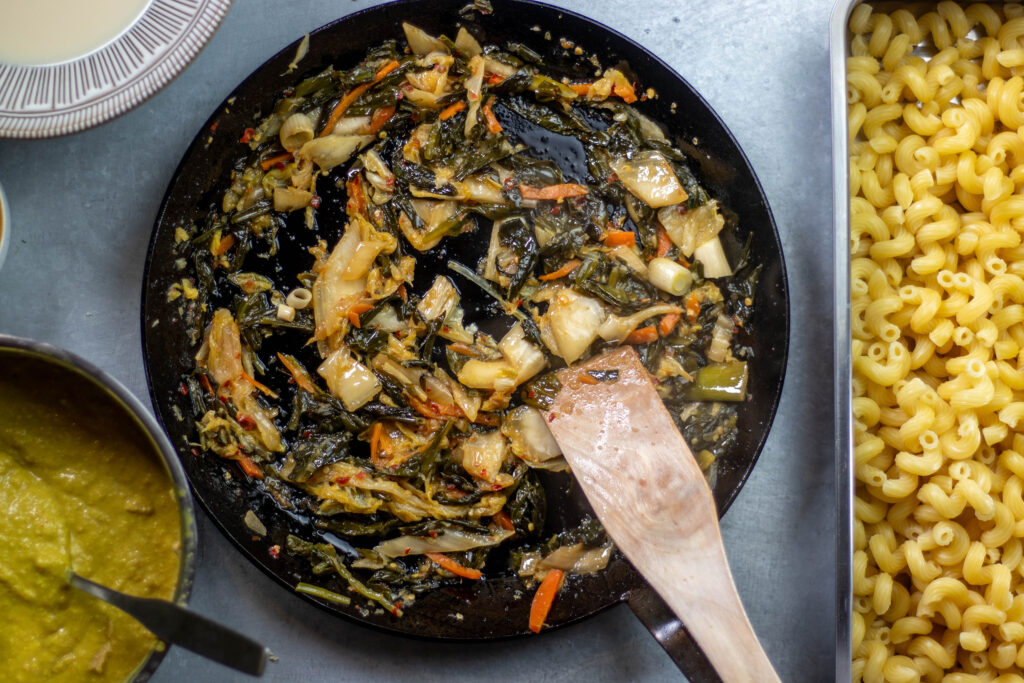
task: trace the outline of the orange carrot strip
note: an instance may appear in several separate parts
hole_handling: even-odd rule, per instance
[[[687,298],[684,305],[687,313],[687,319],[690,323],[694,323],[698,318],[700,310],[700,304],[696,292],[692,292]]]
[[[370,124],[369,133],[373,135],[377,134],[395,113],[396,107],[393,105],[386,107],[382,107],[375,112]]]
[[[550,569],[535,593],[530,610],[529,627],[535,634],[540,632],[551,609],[554,600],[561,587],[564,577],[564,571],[557,569]]]
[[[323,137],[330,134],[333,130],[337,123],[354,101],[360,97],[373,84],[369,83],[365,83],[354,88],[342,97],[331,113],[322,131],[320,132],[319,137]]]
[[[590,385],[595,385],[599,383],[599,380],[587,373],[582,373],[578,376],[578,380],[582,383]]]
[[[668,336],[674,329],[678,323],[681,317],[679,313],[669,313],[664,315],[659,323],[658,328],[659,332],[662,337]]]
[[[477,358],[481,358],[485,356],[473,347],[461,342],[455,342],[448,345],[448,348],[452,351],[461,355]]]
[[[636,101],[637,97],[632,86],[626,86],[616,85],[613,89],[613,93],[621,98],[625,103],[632,103]]]
[[[298,365],[294,364],[290,358],[278,352],[277,356],[281,363],[293,378],[297,386],[311,394],[317,394],[316,388],[312,383],[310,377]]]
[[[652,342],[658,339],[658,333],[657,329],[653,324],[636,330],[631,333],[624,339],[624,343],[634,345]]]
[[[660,258],[665,256],[666,253],[670,250],[673,245],[673,243],[664,227],[659,223],[657,227],[657,245],[656,256]]]
[[[482,573],[478,570],[465,567],[442,553],[428,552],[424,555],[447,571],[448,571],[458,576],[469,579],[478,580],[482,577]]]
[[[466,108],[466,104],[465,101],[459,101],[449,106],[442,111],[439,116],[440,121],[447,120]]]
[[[383,429],[383,424],[380,422],[375,422],[371,430],[370,441],[370,453],[372,461],[376,462],[378,455],[380,446],[381,436]]]
[[[205,374],[199,374],[199,380],[204,389],[209,395],[214,396],[215,393],[212,387],[208,378]]]
[[[520,184],[519,189],[524,199],[541,200],[554,200],[585,195],[589,192],[586,187],[573,183],[566,183],[539,188],[535,188]]]
[[[286,162],[292,158],[290,151],[282,154],[266,159],[259,164],[262,170],[266,171],[277,165],[277,164]]]
[[[234,458],[239,464],[244,473],[251,478],[258,479],[263,479],[263,474],[259,467],[243,452],[239,451],[235,458]]]
[[[350,180],[346,184],[346,189],[348,196],[348,200],[346,208],[360,215],[367,216],[367,210],[366,195],[361,180],[361,176],[357,174]]]
[[[378,82],[400,66],[399,62],[396,60],[391,60],[380,68],[376,73],[374,79],[374,83]]]
[[[493,516],[492,519],[500,528],[510,531],[516,530],[509,515],[505,510],[501,510]]]
[[[630,231],[618,230],[608,232],[602,240],[603,244],[610,247],[625,246],[635,246],[636,242],[635,233]]]
[[[581,261],[577,259],[570,259],[561,267],[555,271],[539,276],[538,279],[545,282],[558,279],[567,275],[574,271],[581,263]]]
[[[392,60],[376,72],[373,83],[365,83],[354,88],[345,95],[341,99],[332,111],[322,131],[320,132],[319,137],[329,135],[333,130],[337,123],[352,104],[373,85],[377,83],[393,70],[398,68],[399,64],[396,60]]]
[[[373,308],[372,304],[362,303],[358,303],[353,305],[348,309],[347,316],[352,325],[358,329],[362,328],[361,327],[359,316]]]
[[[235,243],[235,237],[229,233],[227,236],[220,238],[216,247],[213,251],[213,256],[220,256],[227,252]]]
[[[411,407],[426,418],[439,419],[445,417],[464,417],[463,413],[457,406],[438,403],[432,401],[428,402],[421,401],[413,396],[409,396],[408,400]]]
[[[242,369],[242,376],[251,383],[262,393],[273,398],[278,398],[277,394],[267,387],[250,376]]]
[[[568,84],[568,87],[579,95],[587,95],[592,85],[588,83],[579,83],[577,84]]]
[[[503,129],[493,112],[492,105],[495,99],[492,95],[482,107],[487,126],[488,131],[493,134],[501,133]]]

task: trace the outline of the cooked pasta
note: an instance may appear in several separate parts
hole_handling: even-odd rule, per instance
[[[853,460],[855,474],[852,637],[853,681],[1024,681],[1024,283],[1024,6],[1018,4],[965,6],[941,1],[937,6],[883,13],[864,3],[855,8],[849,20],[851,54],[846,62],[849,127]]]

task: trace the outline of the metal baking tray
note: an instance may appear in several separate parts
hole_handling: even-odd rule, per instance
[[[834,364],[837,494],[836,599],[836,681],[851,680],[852,555],[854,477],[852,465],[853,441],[851,410],[851,374],[849,224],[849,163],[846,79],[846,59],[850,53],[850,37],[847,26],[851,12],[865,0],[836,0],[831,14],[829,31],[833,168],[835,301],[835,355]],[[935,6],[939,2],[897,2],[889,0],[871,3],[875,9],[888,12],[901,8],[916,10]],[[989,0],[993,4],[1003,4],[998,0]]]
[[[834,307],[835,357],[834,362],[837,517],[836,576],[836,681],[851,681],[852,554],[853,500],[854,483],[851,464],[853,439],[851,415],[851,374],[849,224],[849,164],[846,80],[846,58],[849,54],[848,20],[853,9],[862,0],[837,0],[831,14],[829,35],[830,53],[834,226]]]

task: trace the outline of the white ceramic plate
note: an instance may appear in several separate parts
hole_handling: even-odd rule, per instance
[[[74,60],[47,66],[17,66],[0,63],[0,137],[33,138],[53,137],[86,129],[109,120],[133,108],[167,84],[190,63],[214,33],[230,7],[231,0],[153,0],[137,21],[115,40],[98,50]]]

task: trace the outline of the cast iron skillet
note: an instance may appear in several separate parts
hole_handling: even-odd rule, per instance
[[[180,301],[167,302],[167,289],[184,274],[176,267],[175,227],[201,221],[211,207],[218,205],[233,164],[248,151],[238,140],[246,127],[254,125],[254,114],[266,115],[283,90],[330,65],[346,69],[359,62],[366,48],[402,36],[400,25],[406,19],[433,33],[454,36],[458,25],[467,25],[482,42],[519,41],[546,56],[555,64],[592,79],[595,67],[585,59],[597,54],[603,68],[624,63],[637,76],[641,89],[654,88],[658,97],[636,104],[641,111],[664,124],[695,161],[694,170],[737,226],[724,242],[733,263],[746,237],[752,235],[752,257],[763,265],[754,315],[745,340],[754,350],[750,399],[741,409],[738,446],[721,459],[713,490],[720,514],[724,513],[746,480],[765,441],[781,393],[788,346],[788,287],[778,234],[758,180],[731,134],[704,100],[674,71],[639,45],[608,28],[572,12],[525,0],[494,0],[495,14],[459,13],[468,0],[413,0],[379,6],[347,16],[310,34],[309,51],[294,74],[286,74],[299,41],[283,50],[248,77],[212,115],[186,152],[168,188],[151,239],[144,278],[142,328],[147,375],[157,414],[173,440],[199,501],[226,534],[259,567],[289,589],[301,580],[323,584],[323,577],[313,577],[305,559],[290,557],[283,549],[287,533],[308,537],[315,533],[306,519],[281,509],[259,483],[248,482],[232,464],[211,455],[194,455],[190,443],[196,439],[186,397],[181,394],[182,378],[193,368],[195,351],[180,322]],[[317,605],[359,622],[395,633],[454,640],[494,639],[527,634],[529,599],[518,579],[498,577],[439,590],[420,597],[401,619],[310,599]],[[548,623],[562,627],[626,600],[682,667],[699,676],[685,632],[627,561],[617,556],[599,575],[570,578],[554,607]],[[318,186],[325,199],[318,212],[318,235],[304,228],[298,211],[282,233],[280,254],[269,260],[249,257],[244,269],[262,269],[282,287],[296,286],[282,275],[307,271],[312,261],[306,249],[319,237],[333,247],[344,225],[344,193],[325,189],[335,184],[322,181]],[[415,291],[422,292],[450,256],[474,267],[486,250],[488,229],[459,237],[447,249],[439,247],[418,259]],[[586,170],[575,142],[506,118],[501,122],[532,144],[547,144],[570,180],[586,181]],[[568,476],[546,481],[549,494],[548,533],[572,526],[589,507]],[[485,295],[456,276],[469,320],[492,316],[491,331],[499,333],[510,324],[496,317]],[[251,508],[269,529],[266,538],[257,537],[242,521]],[[283,373],[272,365],[263,381],[291,396]],[[558,45],[564,36],[585,49],[582,57]],[[287,343],[293,351],[306,340],[293,337]],[[276,558],[271,546],[283,547]]]

